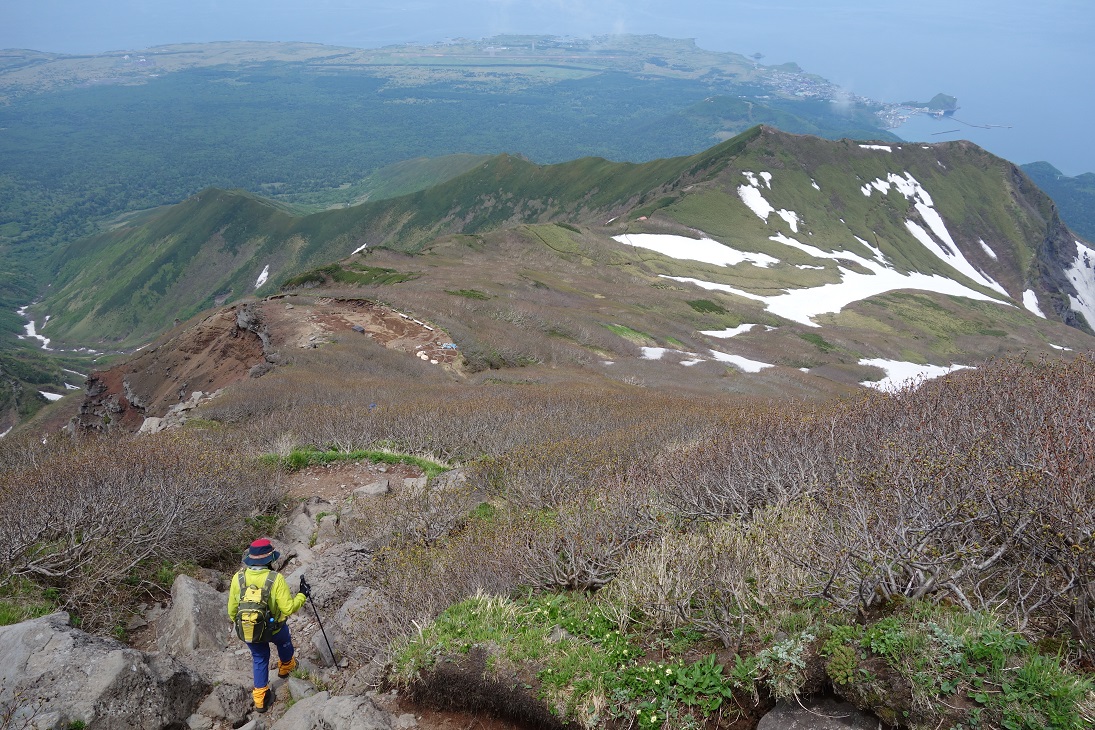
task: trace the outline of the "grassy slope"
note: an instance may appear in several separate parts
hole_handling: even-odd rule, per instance
[[[1008,163],[968,144],[904,145],[890,153],[864,149],[852,141],[835,142],[756,129],[697,155],[636,164],[589,158],[544,167],[508,154],[492,158],[453,180],[410,195],[297,217],[252,195],[212,190],[146,220],[81,242],[69,250],[53,296],[40,310],[52,313],[54,335],[79,340],[102,335],[132,343],[211,304],[217,297],[250,295],[261,270],[270,265],[270,280],[256,293],[271,291],[291,274],[344,257],[364,243],[414,253],[450,232],[475,234],[528,222],[570,221],[599,231],[607,220],[623,216],[602,233],[700,230],[738,248],[774,254],[788,263],[766,270],[744,264],[730,269],[657,258],[653,272],[724,282],[761,293],[837,280],[837,263],[823,260],[824,272],[795,266],[820,262],[767,240],[778,231],[827,250],[850,250],[868,256],[856,235],[879,247],[899,269],[963,278],[913,240],[902,222],[911,215],[909,202],[898,193],[863,195],[859,187],[873,179],[909,172],[931,192],[935,206],[968,259],[1015,294],[1027,287],[1035,249],[1053,213],[1048,198],[1021,188],[1022,176]],[[773,171],[773,186],[764,194],[775,207],[797,211],[804,229],[796,235],[778,215],[763,221],[737,199],[736,187],[745,181],[742,171]],[[982,251],[978,240],[990,242],[998,257],[994,261]],[[1001,329],[983,324],[973,329]]]

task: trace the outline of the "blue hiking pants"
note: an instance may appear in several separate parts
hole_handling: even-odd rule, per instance
[[[254,687],[260,689],[268,686],[269,680],[270,642],[261,642],[259,643],[246,643],[252,654]],[[288,625],[284,624],[273,636],[271,641],[275,644],[280,661],[286,663],[293,658],[294,650]]]

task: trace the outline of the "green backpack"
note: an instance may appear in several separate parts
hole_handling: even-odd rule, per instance
[[[275,621],[269,606],[269,602],[272,585],[277,575],[274,571],[270,571],[261,587],[248,585],[245,578],[245,570],[241,570],[237,575],[240,589],[240,600],[234,624],[236,635],[242,640],[249,643],[270,642],[275,631]]]

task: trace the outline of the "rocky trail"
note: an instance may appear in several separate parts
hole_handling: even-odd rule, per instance
[[[294,592],[304,574],[312,586],[312,600],[288,620],[300,666],[288,677],[278,678],[274,660],[269,680],[274,700],[265,714],[254,711],[251,695],[251,660],[249,650],[236,638],[225,613],[229,575],[205,569],[175,578],[169,600],[145,608],[128,626],[128,643],[89,635],[70,624],[68,614],[60,613],[0,628],[0,729],[66,730],[77,726],[89,729],[194,730],[520,730],[569,728],[540,708],[537,722],[527,722],[528,714],[509,717],[467,704],[470,695],[489,692],[491,687],[462,688],[434,676],[428,694],[433,706],[418,705],[407,696],[384,688],[382,663],[354,661],[354,624],[386,609],[380,594],[368,585],[361,568],[373,551],[352,529],[355,517],[377,507],[377,498],[458,483],[464,478],[457,469],[428,481],[416,466],[345,462],[305,468],[288,476],[288,491],[295,505],[272,539],[281,556],[278,567]],[[759,721],[759,730],[789,730],[811,728],[872,730],[880,725],[848,705],[824,699],[795,705],[779,705]],[[538,704],[533,697],[522,697],[525,707]]]

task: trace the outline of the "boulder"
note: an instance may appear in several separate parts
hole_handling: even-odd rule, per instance
[[[372,497],[384,495],[390,492],[389,479],[381,479],[369,484],[359,487],[352,492],[352,497],[355,504],[360,501],[366,500]]]
[[[317,543],[323,543],[332,542],[336,540],[338,536],[338,526],[339,522],[336,514],[328,514],[321,517],[318,524],[316,539]]]
[[[327,667],[332,667],[336,665],[337,658],[332,652],[335,648],[335,642],[331,642],[329,636],[325,637],[324,633],[320,631],[316,631],[313,635],[311,641],[313,650],[313,655],[318,663],[322,666]]]
[[[300,508],[315,524],[322,516],[336,513],[336,507],[329,501],[317,496],[313,496],[301,503]]]
[[[213,720],[225,720],[234,727],[246,719],[252,708],[252,698],[251,689],[246,686],[227,683],[222,683],[215,686],[213,690],[205,699],[197,709],[197,713]]]
[[[233,636],[227,613],[227,597],[207,584],[185,575],[178,575],[172,586],[172,598],[170,610],[155,622],[158,637],[157,646],[163,652],[174,655],[180,655],[202,650],[224,651]]]
[[[145,654],[111,639],[93,636],[70,626],[68,613],[56,614],[0,628],[0,646],[3,650],[3,660],[0,664],[0,703],[12,703],[27,721],[29,727],[65,727],[77,724],[104,730],[159,730],[166,727],[183,727],[210,688],[198,675],[171,657],[158,654]]]
[[[378,708],[369,697],[357,696],[333,696],[325,691],[311,696],[297,702],[272,726],[271,730],[313,730],[318,727],[327,730],[392,730],[392,717]]]
[[[138,434],[154,434],[166,429],[166,421],[164,418],[154,417],[146,417],[142,423],[138,431]]]
[[[801,703],[780,702],[760,720],[756,730],[877,730],[880,726],[878,719],[859,710],[854,705],[831,698],[804,698]]]
[[[290,676],[286,681],[290,696],[293,700],[297,701],[313,695],[317,693],[317,689],[312,683],[300,678]]]
[[[306,513],[299,505],[291,513],[286,524],[281,528],[280,539],[288,543],[298,543],[304,546],[311,546],[312,538],[316,530],[316,521]]]
[[[425,493],[428,482],[428,477],[424,476],[416,478],[405,478],[402,483],[401,490],[401,494],[407,497],[420,496]]]
[[[321,611],[337,610],[358,585],[363,582],[362,566],[368,563],[371,552],[366,546],[356,543],[342,542],[332,544],[307,563],[303,562],[291,572],[283,572],[290,587],[295,590],[298,585],[301,576],[305,575],[313,590],[311,599]]]

